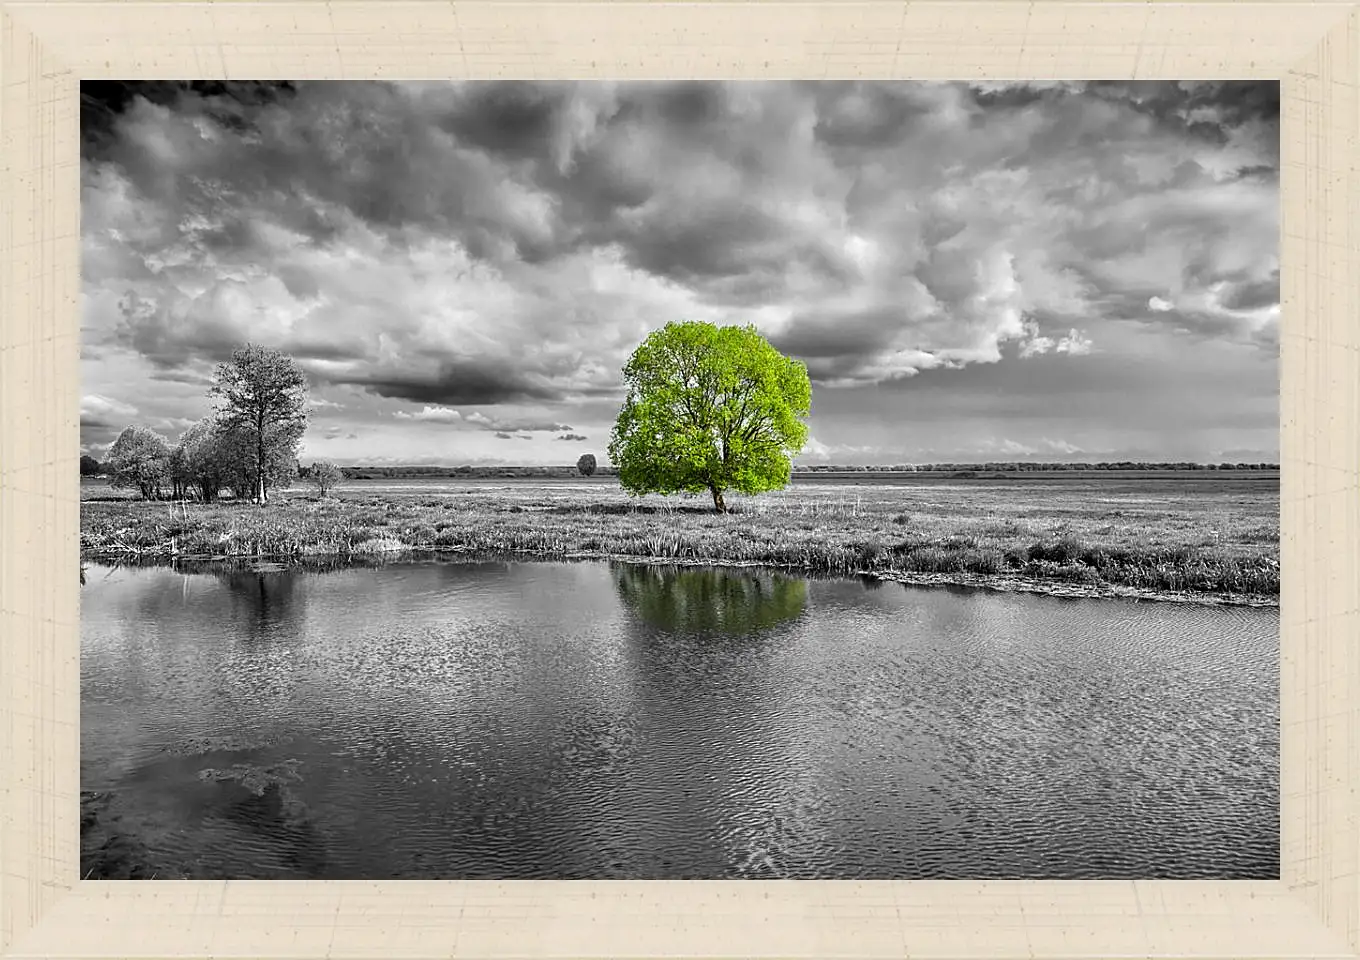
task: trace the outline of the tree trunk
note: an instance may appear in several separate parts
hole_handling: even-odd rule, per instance
[[[726,509],[723,492],[720,488],[715,485],[710,485],[710,489],[713,499],[715,511],[719,513],[725,513]]]
[[[256,445],[257,449],[256,470],[256,486],[257,502],[261,505],[265,505],[267,498],[267,494],[265,482],[265,452],[264,421],[263,410],[257,413],[257,425]]]

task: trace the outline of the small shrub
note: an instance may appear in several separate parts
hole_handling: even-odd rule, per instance
[[[307,479],[317,490],[319,496],[326,497],[333,488],[343,482],[344,476],[340,468],[334,463],[327,461],[315,461],[307,472]]]
[[[1082,563],[1097,570],[1103,570],[1115,564],[1113,558],[1109,552],[1101,548],[1084,549],[1079,558]]]
[[[1075,537],[1071,535],[1066,535],[1057,540],[1039,541],[1029,547],[1029,559],[1037,561],[1046,561],[1058,564],[1068,564],[1079,559],[1085,551],[1084,545]]]

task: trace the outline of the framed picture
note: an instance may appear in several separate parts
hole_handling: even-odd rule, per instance
[[[2,611],[0,956],[568,957],[1354,957],[1360,949],[1354,751],[1360,474],[1357,255],[1360,23],[1348,4],[235,2],[0,4],[0,596]]]

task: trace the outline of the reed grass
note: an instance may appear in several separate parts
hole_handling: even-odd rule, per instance
[[[473,482],[376,495],[353,483],[338,500],[285,495],[264,509],[247,504],[173,504],[88,498],[82,505],[81,554],[85,560],[207,558],[357,558],[416,550],[557,557],[600,555],[727,564],[764,564],[832,574],[889,573],[1021,578],[1070,584],[1102,584],[1156,592],[1181,592],[1275,597],[1279,591],[1278,487],[1160,483],[1149,490],[1125,483],[1115,490],[1097,480],[1087,483],[1008,482],[1003,488],[959,485],[860,486],[800,484],[759,498],[734,498],[732,512],[719,516],[690,498],[628,498],[615,486]]]

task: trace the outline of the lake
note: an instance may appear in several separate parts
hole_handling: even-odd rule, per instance
[[[202,878],[1276,878],[1279,874],[1279,610],[1054,598],[1027,594],[794,577],[766,572],[582,562],[412,562],[332,571],[200,572],[87,565],[82,597],[82,787],[115,797],[119,828],[140,838],[159,876]]]

